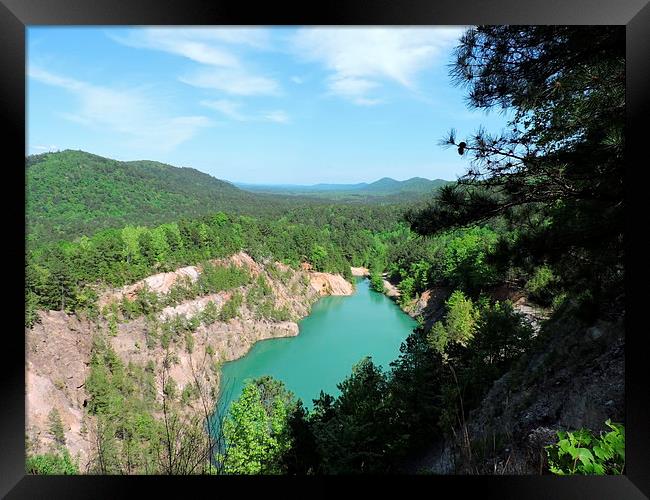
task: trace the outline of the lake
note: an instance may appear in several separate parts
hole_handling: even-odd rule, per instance
[[[398,357],[400,345],[416,326],[416,321],[402,311],[391,299],[371,289],[367,279],[356,278],[356,290],[352,296],[329,296],[321,298],[315,303],[309,316],[299,322],[299,334],[295,337],[264,340],[256,343],[246,356],[224,364],[221,378],[227,404],[238,398],[247,379],[268,375],[284,382],[287,388],[302,400],[306,408],[312,408],[312,399],[318,398],[321,390],[336,397],[340,392],[335,386],[351,373],[352,366],[365,356],[371,356],[374,362],[386,369],[391,361]],[[224,408],[222,400],[218,405]]]

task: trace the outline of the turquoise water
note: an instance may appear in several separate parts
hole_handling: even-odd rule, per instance
[[[219,403],[219,407],[238,398],[247,379],[270,375],[284,382],[288,389],[301,399],[307,408],[312,408],[312,399],[318,398],[321,390],[335,396],[339,394],[336,384],[350,374],[353,365],[365,356],[371,356],[375,363],[388,369],[388,364],[398,356],[400,345],[416,326],[416,322],[387,297],[370,289],[368,279],[357,279],[355,294],[351,296],[336,296],[324,297],[315,303],[309,316],[299,322],[299,336],[266,340],[256,343],[246,356],[225,364],[222,369],[222,387],[225,399]]]

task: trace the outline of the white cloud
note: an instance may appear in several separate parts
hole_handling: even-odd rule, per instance
[[[266,50],[270,48],[268,31],[260,28],[235,28],[221,27],[219,28],[145,28],[122,35],[111,32],[107,33],[113,40],[128,46],[162,51],[184,57],[202,65],[200,69],[179,78],[182,82],[193,86],[217,90],[237,95],[279,95],[279,83],[271,78],[257,74],[246,67],[238,54],[237,46],[248,46],[258,50]]]
[[[268,121],[279,123],[283,123],[284,124],[289,122],[289,117],[285,111],[279,110],[274,111],[270,111],[262,113],[262,117]]]
[[[213,124],[208,118],[203,116],[171,116],[164,112],[164,102],[153,100],[151,93],[145,93],[137,89],[117,89],[96,85],[54,74],[34,66],[28,68],[28,77],[46,84],[62,88],[72,93],[78,100],[78,110],[61,114],[64,118],[87,126],[101,128],[128,136],[132,144],[140,146],[145,145],[159,150],[168,151],[191,138],[202,128]]]
[[[252,28],[247,28],[224,26],[217,27],[213,26],[209,27],[173,28],[168,30],[187,36],[208,41],[216,41],[230,44],[241,45],[246,45],[259,50],[265,50],[271,48],[270,37],[270,32],[268,29],[256,27]]]
[[[199,37],[187,30],[160,28],[146,28],[135,31],[131,31],[125,36],[109,33],[110,37],[121,44],[136,48],[142,48],[161,51],[182,56],[199,63],[218,66],[235,67],[239,66],[239,60],[233,53],[220,47],[207,44]]]
[[[224,99],[207,101],[201,101],[201,105],[215,110],[234,120],[243,122],[254,121],[265,121],[285,124],[290,121],[288,114],[282,110],[264,111],[258,114],[248,114],[241,111],[242,105],[240,102]]]
[[[383,80],[392,81],[409,89],[415,89],[418,74],[438,62],[455,42],[463,31],[463,27],[407,28],[373,28],[304,28],[297,31],[292,41],[293,49],[303,60],[322,63],[330,72],[327,83],[330,92],[360,104],[377,103],[377,99],[370,96],[371,91],[376,91]]]
[[[247,121],[247,117],[239,111],[241,107],[241,104],[237,102],[224,99],[219,100],[209,101],[201,101],[202,105],[220,112],[230,118],[239,121]]]
[[[372,99],[365,97],[370,90],[380,86],[377,82],[361,78],[345,76],[334,74],[328,80],[328,84],[332,93],[349,99],[355,103],[361,105],[373,105],[382,102],[378,99]]]
[[[202,68],[192,73],[180,77],[179,80],[187,84],[197,87],[216,90],[236,95],[248,96],[257,95],[279,95],[281,92],[278,83],[274,80],[266,77],[253,75],[246,72],[234,69],[206,68]]]

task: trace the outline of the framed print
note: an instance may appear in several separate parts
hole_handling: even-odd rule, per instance
[[[643,231],[643,133],[647,104],[650,7],[642,0],[617,5],[585,0],[558,5],[502,0],[487,5],[468,2],[354,3],[307,13],[275,6],[244,7],[228,2],[108,2],[2,0],[0,7],[3,79],[1,96],[9,133],[7,172],[16,177],[5,221],[23,242],[24,267],[14,266],[25,299],[6,315],[24,335],[5,355],[1,490],[8,498],[116,496],[132,476],[166,488],[172,475],[241,488],[244,484],[290,486],[283,481],[340,481],[366,489],[401,482],[501,498],[647,498],[650,493],[648,375],[643,358],[643,280],[634,241]]]

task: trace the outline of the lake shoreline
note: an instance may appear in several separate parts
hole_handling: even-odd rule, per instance
[[[364,356],[371,356],[375,362],[385,368],[398,356],[401,344],[417,325],[413,318],[403,312],[391,299],[370,289],[369,282],[364,276],[355,276],[356,285],[354,295],[341,297],[331,296],[320,299],[313,305],[311,313],[299,321],[299,332],[296,336],[277,338],[275,342],[256,342],[246,355],[221,366],[220,389],[224,392],[226,386],[231,393],[227,403],[219,402],[220,408],[228,407],[232,401],[238,397],[245,380],[268,375],[283,381],[291,391],[309,407],[312,399],[317,397],[321,390],[330,394],[338,392],[337,384],[350,374],[351,367]]]

